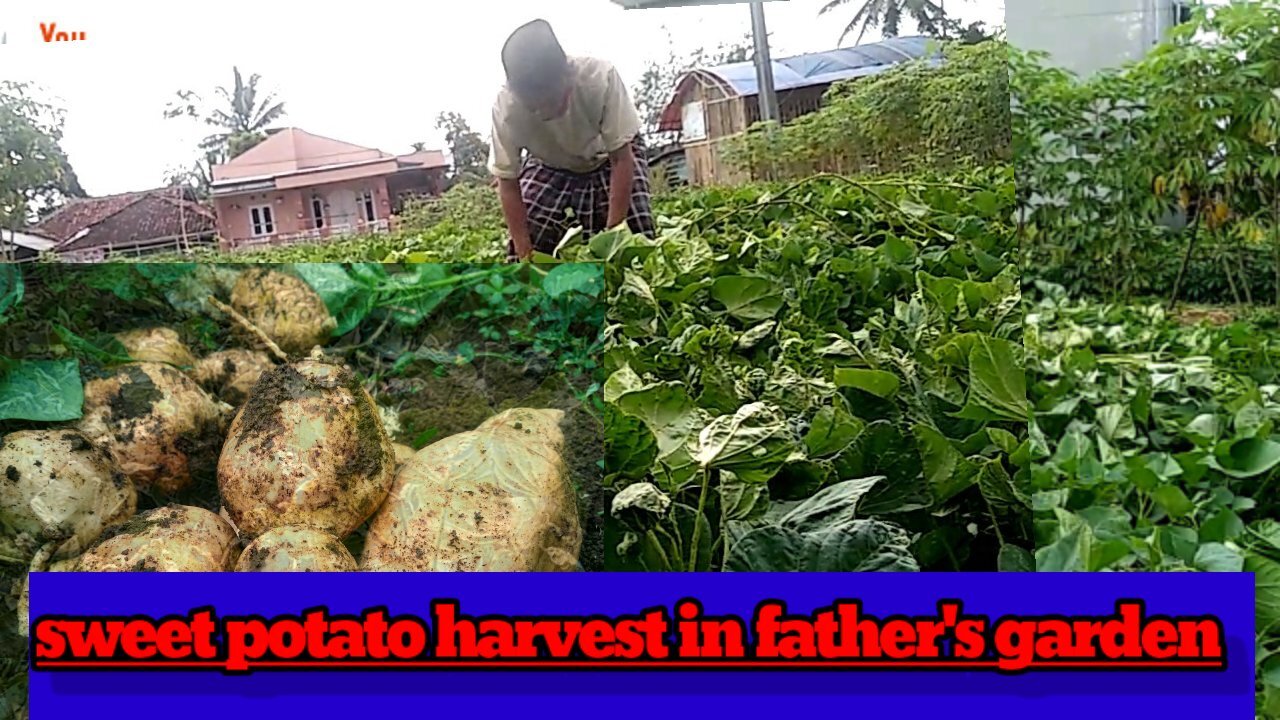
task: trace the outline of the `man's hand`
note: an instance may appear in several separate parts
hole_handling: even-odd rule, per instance
[[[498,179],[498,190],[505,220],[516,253],[519,259],[526,260],[531,258],[533,249],[529,234],[527,213],[520,190],[519,180],[514,179]]]
[[[611,169],[609,187],[609,207],[606,227],[611,230],[626,222],[629,211],[635,168],[634,150],[629,143],[610,153]]]

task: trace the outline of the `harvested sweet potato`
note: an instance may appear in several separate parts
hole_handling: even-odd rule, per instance
[[[563,458],[562,411],[517,408],[500,413],[481,424],[476,430],[447,437],[419,451],[398,472],[392,493],[372,521],[361,557],[361,569],[372,571],[567,571],[575,569],[582,539],[576,503]]]
[[[62,558],[78,554],[108,527],[125,521],[136,512],[136,490],[104,448],[94,445],[82,434],[73,430],[26,430],[7,434],[0,443],[0,528],[18,541],[20,546],[32,554],[48,542],[56,543],[51,557]]]
[[[206,572],[229,571],[234,567],[238,553],[236,533],[232,527],[215,513],[201,508],[178,505],[170,505],[140,513],[126,523],[111,528],[68,569],[84,572],[117,572],[140,571],[169,572]]]
[[[350,368],[313,359],[276,367],[263,375],[232,422],[218,465],[218,481],[224,507],[243,537],[253,538],[270,529],[287,525],[313,527],[342,539],[372,515],[386,497],[394,478],[395,459],[391,441],[381,424],[373,400]]]
[[[175,330],[165,327],[151,327],[131,330],[115,334],[115,338],[120,342],[134,361],[172,364],[185,369],[194,366],[197,361]]]
[[[93,443],[105,447],[124,473],[140,489],[152,489],[164,494],[172,494],[188,488],[197,474],[211,472],[220,450],[223,433],[231,408],[214,400],[186,374],[170,366],[157,363],[133,363],[116,368],[111,375],[86,382],[83,416],[78,428]]]
[[[356,560],[338,539],[322,531],[305,527],[288,526],[272,529],[258,536],[242,553],[235,569],[239,572],[333,572],[354,571],[358,569]]]
[[[416,453],[415,449],[403,444],[397,443],[393,445],[397,467],[401,466],[414,456]]]
[[[330,314],[321,297],[304,281],[294,276],[265,268],[258,267],[247,270],[241,275],[231,293],[231,306],[277,343],[283,351],[291,355],[305,354],[314,347],[325,343],[336,328],[336,321]]]
[[[254,385],[263,373],[274,366],[269,356],[265,352],[243,349],[230,349],[213,353],[196,362],[192,375],[203,388],[224,402],[237,407],[243,403]]]

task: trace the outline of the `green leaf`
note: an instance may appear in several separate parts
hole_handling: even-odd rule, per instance
[[[977,336],[969,355],[969,373],[970,389],[965,406],[955,416],[967,419],[1024,422],[1028,420],[1030,408],[1026,398],[1026,387],[1024,370],[1017,360],[1013,345],[1007,341],[985,336]]]
[[[1029,499],[1023,496],[1014,485],[1000,459],[996,458],[984,463],[978,475],[978,484],[984,497],[995,507],[1030,507]]]
[[[575,293],[586,295],[590,297],[596,297],[603,291],[603,271],[600,265],[592,263],[567,263],[554,266],[542,282],[542,290],[552,299]]]
[[[736,344],[739,349],[748,350],[754,347],[770,335],[776,325],[775,321],[770,320],[758,324],[740,335]]]
[[[1256,622],[1255,632],[1261,635],[1273,634],[1280,625],[1280,563],[1257,553],[1249,553],[1244,558],[1243,571],[1255,574]]]
[[[904,437],[895,425],[885,420],[879,420],[868,425],[858,439],[832,461],[840,480],[883,476],[887,479],[873,487],[861,503],[861,512],[865,515],[879,515],[912,511],[930,507],[933,501],[929,487],[924,478],[921,458],[912,439]]]
[[[54,329],[60,340],[75,353],[106,365],[110,365],[131,362],[128,352],[115,336],[107,334],[100,335],[92,341],[81,337],[59,324],[55,324]]]
[[[1201,542],[1224,542],[1233,541],[1243,535],[1245,528],[1244,523],[1232,509],[1223,509],[1208,520],[1199,528],[1199,535]]]
[[[775,279],[749,276],[722,276],[716,278],[711,288],[711,294],[714,299],[726,307],[730,315],[745,322],[754,323],[772,318],[783,305],[782,285]]]
[[[657,445],[653,434],[636,418],[624,415],[608,406],[606,426],[607,432],[605,440],[605,465],[607,473],[635,480],[641,479],[648,474],[657,455]]]
[[[1016,454],[1023,443],[1019,443],[1017,436],[1006,430],[999,428],[986,428],[986,432],[989,438],[994,445],[1007,454],[1012,455]]]
[[[1002,572],[1036,572],[1035,560],[1031,553],[1025,549],[1014,545],[1002,545],[997,558],[997,571]]]
[[[726,471],[722,473],[720,484],[717,489],[721,497],[721,507],[724,518],[730,521],[749,521],[762,517],[770,506],[769,486],[760,484],[743,482],[730,472]]]
[[[1239,572],[1243,571],[1244,558],[1237,552],[1220,543],[1207,543],[1200,546],[1197,550],[1193,564],[1196,569],[1206,572]]]
[[[925,479],[931,488],[935,506],[941,506],[960,493],[972,486],[977,480],[978,468],[957,450],[949,439],[932,427],[924,424],[916,424],[912,429],[918,445]]]
[[[1077,527],[1047,546],[1037,549],[1035,556],[1037,572],[1088,572],[1088,560],[1092,552],[1094,541],[1092,532],[1087,525],[1080,523]]]
[[[674,480],[678,483],[691,476],[695,468],[687,446],[706,422],[705,415],[687,394],[683,384],[674,382],[646,384],[627,366],[613,373],[604,384],[603,393],[605,401],[612,403],[623,413],[643,421],[655,437],[658,450],[657,457],[672,471]]]
[[[1110,404],[1096,409],[1096,415],[1099,431],[1106,440],[1113,442],[1121,440],[1136,438],[1136,429],[1132,418],[1129,414],[1128,408],[1122,404]]]
[[[864,429],[865,422],[851,414],[843,398],[836,397],[833,405],[824,407],[817,412],[804,439],[810,457],[827,457],[838,453],[847,447]]]
[[[909,549],[909,537],[900,527],[873,520],[857,520],[844,525],[812,533],[803,533],[784,526],[770,526],[753,530],[732,545],[726,569],[735,572],[912,572],[919,569]]]
[[[1152,498],[1173,518],[1182,518],[1194,511],[1194,506],[1180,487],[1173,485],[1162,485],[1151,492]]]
[[[783,517],[779,523],[800,532],[812,532],[848,523],[856,518],[858,502],[876,485],[886,479],[882,476],[843,481],[825,488],[799,504]]]
[[[0,360],[0,420],[14,419],[31,421],[54,422],[74,420],[81,417],[84,397],[78,361],[73,359],[63,360]]]
[[[1254,437],[1234,441],[1227,452],[1218,454],[1215,458],[1218,470],[1230,476],[1243,479],[1265,474],[1280,464],[1280,443],[1273,440]]]
[[[374,308],[376,297],[372,289],[355,279],[341,263],[296,263],[292,269],[320,296],[329,312],[338,323],[332,335],[339,337],[353,331]]]
[[[807,499],[829,482],[834,473],[828,461],[802,460],[800,461],[787,461],[769,483],[769,494],[774,499],[791,501]]]
[[[1193,564],[1199,545],[1199,541],[1196,531],[1190,528],[1163,525],[1157,527],[1153,534],[1153,545],[1162,552],[1188,565]]]
[[[783,415],[773,406],[763,403],[752,403],[741,407],[733,416],[721,416],[714,419],[700,432],[692,457],[704,469],[718,468],[731,471],[744,482],[764,483],[771,479],[796,450],[797,446]]]
[[[865,391],[882,398],[892,398],[898,391],[900,384],[898,377],[892,373],[879,370],[848,368],[836,368],[834,372],[834,380],[836,385],[840,387],[852,387]]]

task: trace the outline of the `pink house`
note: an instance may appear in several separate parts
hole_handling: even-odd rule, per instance
[[[441,194],[448,165],[441,151],[424,151],[398,156],[291,128],[271,131],[268,138],[228,163],[214,166],[211,189],[222,249],[228,250],[249,246],[281,244],[345,235],[389,231],[406,198]]]

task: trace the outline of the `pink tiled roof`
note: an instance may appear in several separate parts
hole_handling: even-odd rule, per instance
[[[221,180],[279,176],[323,167],[373,161],[393,157],[381,151],[317,135],[295,128],[286,128],[270,134],[267,139],[225,164],[214,166],[213,177],[215,181]]]

